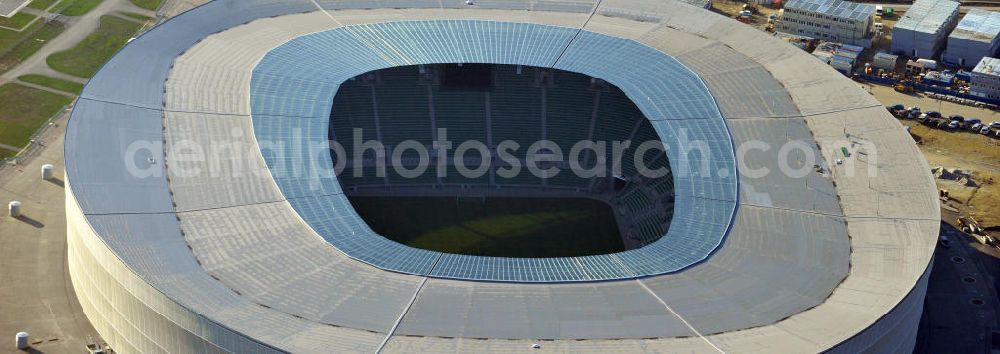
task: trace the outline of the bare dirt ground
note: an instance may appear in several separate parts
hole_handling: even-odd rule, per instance
[[[741,1],[723,0],[718,0],[713,2],[713,6],[712,11],[733,19],[743,8],[745,2]],[[767,19],[769,15],[777,13],[777,10],[763,5],[758,5],[756,8],[757,10],[751,17],[749,25],[756,27],[759,29],[764,30],[767,24]]]
[[[980,186],[967,193],[961,192],[952,196],[960,203],[959,212],[974,216],[988,228],[1000,228],[1000,140],[975,133],[960,131],[951,132],[927,127],[915,121],[901,120],[903,124],[910,127],[911,133],[920,140],[918,145],[931,166],[941,166],[969,171]],[[926,97],[920,94],[904,94],[894,91],[891,87],[863,84],[862,86],[883,103],[887,105],[900,104],[907,106],[919,106],[925,111],[938,111],[946,116],[956,114],[969,118],[977,118],[985,122],[1000,121],[1000,113],[991,110],[946,102]],[[939,187],[950,190],[955,186],[944,181]]]

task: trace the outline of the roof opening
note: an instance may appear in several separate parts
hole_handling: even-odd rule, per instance
[[[673,214],[673,180],[660,137],[636,105],[617,87],[599,79],[572,72],[530,66],[463,63],[395,67],[361,74],[342,84],[334,99],[330,123],[330,137],[340,148],[332,149],[333,160],[345,167],[337,177],[355,209],[374,231],[401,244],[435,251],[481,256],[538,258],[581,256],[614,253],[642,247],[660,239],[666,232]]]

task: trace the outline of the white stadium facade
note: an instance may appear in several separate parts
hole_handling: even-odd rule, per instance
[[[86,86],[68,122],[65,144],[69,263],[73,286],[87,316],[105,341],[120,353],[423,352],[791,352],[909,352],[913,351],[940,220],[935,184],[913,140],[871,95],[810,55],[757,29],[683,2],[656,0],[433,0],[217,0],[170,19],[130,42]],[[335,95],[342,84],[373,70],[446,63],[475,63],[531,67],[578,73],[616,86],[633,102],[665,145],[671,169],[698,158],[713,168],[709,174],[672,177],[673,212],[669,227],[641,247],[611,254],[552,258],[476,257],[411,248],[375,234],[351,207],[339,178],[314,171],[311,166],[333,165],[330,154],[310,154],[297,147],[328,141]],[[251,156],[240,161],[213,155],[193,160],[174,147],[228,141]],[[779,170],[785,161],[808,173],[748,176],[747,170]],[[694,137],[710,155],[686,156],[692,142],[681,135]],[[303,173],[277,173],[273,167],[286,164],[306,169]],[[792,155],[779,147],[791,141],[804,142]],[[546,131],[543,117],[541,137],[559,136],[558,129]],[[741,149],[750,141],[775,147]],[[506,187],[491,179],[485,187]]]

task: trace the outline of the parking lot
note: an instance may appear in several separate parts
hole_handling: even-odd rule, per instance
[[[910,131],[931,167],[938,166],[959,169],[970,173],[978,184],[973,190],[952,201],[957,212],[973,216],[981,222],[994,237],[1000,235],[1000,140],[996,136],[997,128],[991,128],[988,135],[960,129],[961,125],[954,129],[941,129],[936,126],[925,125],[916,119],[900,119],[903,125],[909,127]],[[943,120],[950,122],[948,117],[954,115],[962,116],[966,120],[978,119],[987,125],[995,121],[1000,121],[1000,113],[985,108],[959,104],[930,97],[921,93],[897,93],[892,87],[862,83],[862,87],[874,95],[879,101],[888,106],[900,104],[906,107],[920,107],[922,112],[940,112]],[[946,183],[939,181],[939,188],[946,189],[952,188]]]
[[[924,111],[917,107],[906,107],[900,103],[887,108],[898,119],[915,121],[928,127],[943,130],[955,132],[967,132],[993,138],[1000,138],[1000,121],[985,122],[978,118],[966,117],[957,114],[947,115],[937,111]]]

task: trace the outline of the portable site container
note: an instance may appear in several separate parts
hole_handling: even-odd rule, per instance
[[[984,57],[994,57],[1000,48],[1000,12],[995,12],[972,8],[958,24],[954,31],[948,36],[946,49],[942,55],[942,61],[950,65],[968,68],[975,66]]]
[[[932,59],[936,57],[944,47],[948,35],[958,22],[959,10],[959,3],[952,0],[917,0],[894,26],[892,34],[891,52],[919,58]]]

